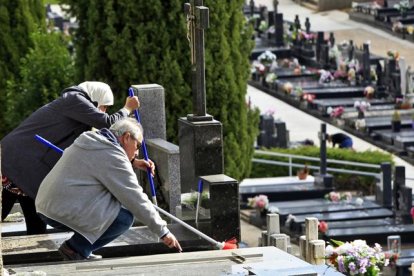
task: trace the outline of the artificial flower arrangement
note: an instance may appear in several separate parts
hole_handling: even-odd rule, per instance
[[[329,117],[336,118],[341,118],[341,116],[342,116],[344,112],[344,107],[342,106],[338,106],[340,107],[336,107],[334,108],[330,107],[327,109],[327,113],[331,116]]]
[[[339,193],[341,192],[336,192],[332,191],[324,196],[324,198],[332,202],[338,202],[342,201],[349,202],[352,200],[352,194],[349,192]]]
[[[303,99],[304,100],[309,102],[313,102],[313,100],[317,97],[313,94],[309,93],[304,93],[302,97]]]
[[[325,234],[328,230],[329,229],[328,224],[327,222],[322,220],[323,221],[319,221],[318,224],[318,232],[322,234]]]
[[[366,113],[364,112],[367,111],[371,106],[372,105],[368,102],[364,101],[358,101],[358,100],[354,102],[354,106],[358,112]]]
[[[273,84],[277,79],[277,75],[275,73],[271,72],[272,73],[268,73],[265,78],[265,82],[269,84]]]
[[[319,70],[320,77],[319,79],[319,83],[323,84],[324,83],[328,83],[334,80],[334,76],[327,70],[326,70],[320,69],[322,70]]]
[[[248,198],[248,203],[247,205],[252,208],[259,209],[261,212],[269,207],[269,201],[267,196],[262,194],[260,195],[258,195],[252,198]]]
[[[372,99],[374,95],[375,91],[374,87],[370,86],[366,86],[368,87],[365,87],[364,92],[364,96],[368,99]]]
[[[387,56],[391,59],[398,60],[399,58],[399,52],[394,50],[388,50],[387,52]]]
[[[368,246],[364,240],[355,240],[352,242],[344,242],[333,240],[331,240],[329,245],[326,248],[325,252],[328,265],[334,266],[338,271],[347,275],[374,276],[379,275],[379,273],[384,267],[389,265],[389,259],[382,249],[380,245],[376,243],[374,247]]]
[[[258,56],[258,61],[264,65],[266,66],[270,66],[277,58],[275,54],[274,54],[270,51],[267,50]]]
[[[283,84],[283,91],[287,94],[291,94],[292,90],[293,92],[293,87],[292,83],[288,82],[287,82]]]
[[[399,3],[394,5],[394,8],[399,10],[401,14],[405,14],[403,13],[407,12],[410,7],[409,0],[400,0],[400,2]]]

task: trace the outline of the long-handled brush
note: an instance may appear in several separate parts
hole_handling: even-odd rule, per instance
[[[221,242],[219,242],[215,240],[198,230],[181,220],[164,210],[157,206],[157,205],[153,203],[154,208],[160,212],[183,226],[192,232],[209,242],[215,246],[216,248],[224,250],[235,249],[237,248],[237,241],[236,239],[232,239],[227,241]],[[47,146],[53,149],[59,153],[63,153],[63,150],[50,142],[50,141],[47,140],[38,135],[35,135],[35,139],[36,139]]]
[[[203,181],[200,179],[199,178],[198,185],[197,195],[196,212],[195,221],[197,228],[198,226],[199,214],[201,201],[202,197],[203,187]]]
[[[151,194],[153,204],[157,205],[157,203],[155,187],[153,179],[151,172],[151,168],[148,167],[147,170],[147,177],[150,184]],[[145,139],[143,139],[141,147],[142,147],[143,156],[145,161],[149,162],[149,159],[145,141]],[[135,117],[139,124],[141,122],[140,116],[138,110],[134,110],[134,113]],[[129,97],[133,97],[134,95],[134,91],[132,87],[130,87],[128,91],[129,93]]]

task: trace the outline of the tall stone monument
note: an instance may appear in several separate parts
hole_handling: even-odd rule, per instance
[[[185,3],[184,7],[187,19],[191,53],[192,91],[193,99],[193,113],[179,119],[178,123],[179,129],[179,135],[181,187],[181,191],[185,193],[197,189],[198,176],[222,174],[224,170],[222,124],[206,113],[205,71],[204,48],[204,30],[208,28],[209,24],[209,9],[203,5],[203,0],[191,0],[190,3]]]

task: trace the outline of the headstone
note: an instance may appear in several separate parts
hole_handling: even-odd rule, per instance
[[[212,238],[218,241],[224,241],[235,237],[240,242],[240,215],[239,192],[239,183],[234,179],[222,174],[202,176],[200,178],[209,190],[210,200],[210,216],[211,234]]]
[[[321,61],[321,50],[322,46],[325,42],[324,37],[324,32],[317,32],[316,49],[316,61],[319,65]]]
[[[270,237],[274,234],[280,234],[280,223],[279,216],[278,214],[270,213],[268,214],[267,215],[267,243],[270,244]]]
[[[392,203],[393,194],[391,190],[392,182],[391,184],[392,176],[392,167],[390,163],[388,162],[383,162],[385,163],[381,163],[381,176],[379,182],[377,183],[376,190],[376,202],[381,205],[385,207],[391,207]]]
[[[275,43],[277,47],[283,47],[284,45],[284,41],[283,34],[284,36],[283,19],[283,14],[281,13],[276,13],[275,16]]]
[[[276,15],[278,12],[278,7],[279,1],[277,0],[273,0],[273,10]]]
[[[254,16],[255,6],[254,0],[250,0],[249,4],[250,8],[250,16],[252,17]]]
[[[158,138],[154,139],[149,139],[145,141],[148,149],[148,153],[152,160],[156,165],[156,176],[154,179],[154,184],[158,184],[161,188],[156,191],[162,195],[157,195],[158,200],[162,197],[169,207],[169,213],[177,216],[176,208],[181,205],[181,192],[180,169],[180,155],[178,146],[161,139]],[[144,176],[141,176],[141,181],[148,179]]]
[[[404,97],[406,95],[407,91],[407,65],[405,59],[402,57],[401,56],[399,60],[398,60],[400,72],[400,85],[401,93]]]
[[[294,24],[294,28],[295,26],[296,30],[300,30],[301,28],[301,24],[299,19],[299,15],[295,15]]]
[[[180,171],[182,184],[181,191],[185,193],[190,191],[196,187],[199,176],[204,175],[222,174],[224,170],[223,145],[222,124],[206,113],[205,75],[204,44],[204,30],[209,26],[209,9],[203,6],[203,0],[192,0],[191,3],[186,3],[184,7],[187,17],[187,23],[189,26],[189,31],[191,54],[192,87],[193,101],[193,114],[188,114],[186,118],[180,118],[178,122],[179,130],[180,161],[181,167]]]
[[[310,29],[311,25],[309,19],[309,17],[306,17],[305,22],[306,33],[309,34],[310,34]]]
[[[362,63],[363,71],[363,78],[364,84],[368,85],[369,84],[371,83],[371,79],[370,70],[371,70],[370,63],[370,57],[369,44],[365,43],[363,45],[363,65]]]
[[[329,37],[330,47],[334,47],[335,45],[335,40],[334,33],[332,32],[330,32]]]
[[[414,71],[411,70],[411,66],[408,66],[406,73],[407,84],[407,88],[406,89],[407,93],[413,93],[414,91]]]
[[[332,188],[333,186],[333,176],[327,173],[327,159],[326,140],[327,142],[326,124],[322,122],[321,126],[321,130],[319,134],[320,144],[320,169],[319,173],[314,174],[315,178],[315,185],[320,186],[322,186],[326,188]]]
[[[327,69],[328,70],[330,66],[330,62],[329,55],[330,46],[325,44],[322,44],[320,48],[320,64],[323,69]]]
[[[353,40],[350,40],[349,43],[349,53],[348,57],[349,61],[353,60],[354,58],[354,47],[355,49],[353,42]]]
[[[157,84],[148,84],[144,85],[134,85],[130,86],[134,89],[134,93],[139,99],[141,104],[139,110],[140,114],[141,124],[143,126],[145,139],[149,139],[158,138],[166,140],[166,126],[165,103],[165,95],[164,88]],[[155,116],[158,119],[154,120]]]

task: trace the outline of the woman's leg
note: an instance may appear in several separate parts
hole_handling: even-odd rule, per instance
[[[2,192],[2,221],[8,216],[15,203],[17,199],[17,195],[8,191],[5,189],[3,189]]]
[[[22,196],[20,195],[16,197],[20,203],[25,219],[27,231],[27,235],[44,234],[46,233],[46,224],[38,215],[36,211],[35,205],[35,201],[31,198],[27,196]]]

